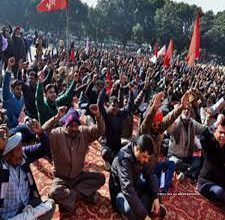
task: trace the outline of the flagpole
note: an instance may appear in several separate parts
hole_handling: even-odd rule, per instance
[[[68,4],[67,2],[66,15],[66,48],[70,49],[69,48],[69,9]]]

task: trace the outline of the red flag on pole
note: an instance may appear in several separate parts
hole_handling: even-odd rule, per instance
[[[68,7],[68,0],[42,0],[37,7],[37,10],[40,12],[48,12],[64,9]]]
[[[200,16],[198,13],[196,20],[195,19],[194,29],[191,42],[190,44],[189,51],[187,57],[188,64],[192,66],[194,64],[195,60],[199,58],[200,54]]]
[[[174,44],[173,40],[171,38],[169,44],[169,45],[166,52],[164,59],[164,65],[167,69],[170,65],[170,62],[173,56]]]

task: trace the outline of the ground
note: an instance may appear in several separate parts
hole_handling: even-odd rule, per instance
[[[179,183],[174,177],[173,185],[168,194],[163,196],[163,202],[168,209],[168,213],[166,220],[225,220],[225,206],[220,205],[211,203],[200,195],[198,193],[196,189],[196,185],[192,185],[188,180],[183,183]],[[112,208],[110,204],[110,199],[108,185],[109,173],[104,170],[103,161],[100,155],[99,146],[98,142],[94,142],[91,146],[86,158],[85,166],[85,170],[94,171],[98,171],[104,173],[106,177],[106,182],[104,186],[99,190],[101,196],[96,206],[88,204],[84,204],[83,202],[77,202],[76,206],[76,210],[71,220],[114,220],[118,220],[122,219],[119,214],[115,212]],[[33,173],[41,195],[47,195],[50,186],[53,178],[52,169],[52,164],[45,159],[40,159],[39,161],[35,162],[32,166]],[[57,207],[53,220],[59,220],[59,215],[58,208]]]

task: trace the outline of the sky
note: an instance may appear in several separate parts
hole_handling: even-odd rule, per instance
[[[214,13],[217,13],[219,11],[225,10],[225,0],[175,0],[173,1],[179,2],[183,2],[191,4],[196,4],[198,6],[202,7],[203,11],[212,10],[213,10]],[[81,0],[81,1],[86,3],[90,6],[95,6],[97,2],[97,0]]]

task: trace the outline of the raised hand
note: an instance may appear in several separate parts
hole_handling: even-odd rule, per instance
[[[40,83],[43,83],[45,78],[45,74],[44,71],[40,71],[39,73],[38,71],[38,79]]]
[[[56,116],[59,120],[61,118],[66,114],[67,108],[66,106],[62,106],[58,108],[58,111]]]
[[[40,124],[36,119],[32,119],[32,120],[28,122],[28,125],[33,132],[37,134],[38,134],[42,133],[42,129]]]
[[[184,107],[184,109],[189,107],[191,101],[193,101],[192,98],[193,96],[190,90],[189,90],[182,96],[181,101],[181,105],[183,109]]]
[[[156,94],[153,99],[153,108],[155,109],[159,109],[161,105],[165,95],[164,92],[160,92]]]
[[[77,72],[75,72],[73,76],[75,82],[78,82],[79,80],[79,73]]]
[[[99,76],[95,73],[93,76],[92,81],[93,82],[95,83],[97,81],[98,77]]]
[[[14,57],[10,57],[12,58],[9,58],[7,67],[10,71],[11,70],[13,66],[14,66],[16,62]]]

